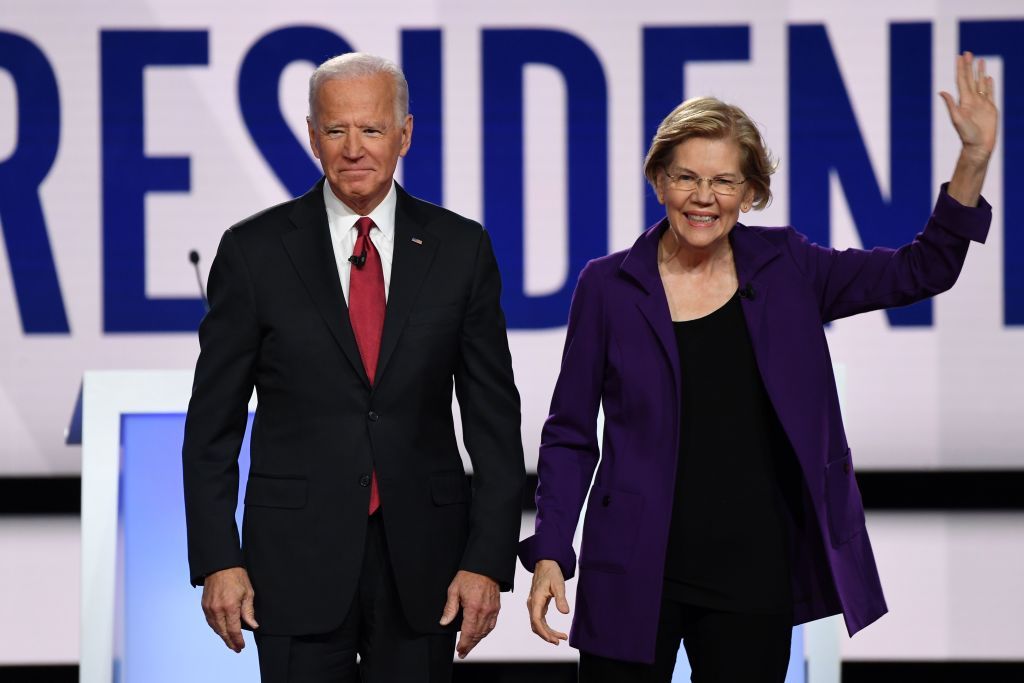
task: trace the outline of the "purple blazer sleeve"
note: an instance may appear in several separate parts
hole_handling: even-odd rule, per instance
[[[557,561],[566,580],[575,574],[576,557],[572,542],[581,511],[599,456],[596,420],[601,397],[607,340],[605,326],[603,287],[605,276],[592,261],[581,272],[571,303],[566,339],[560,371],[553,394],[550,413],[543,426],[538,464],[537,514],[534,534],[519,544],[519,557],[525,568],[532,572],[538,560],[549,559]]]
[[[943,184],[932,214],[924,229],[912,242],[896,249],[880,247],[869,250],[852,249],[840,250],[809,244],[804,236],[790,230],[788,243],[790,254],[813,283],[823,322],[829,321],[876,309],[906,305],[947,290],[956,282],[964,262],[970,241],[985,242],[991,221],[991,206],[981,197],[977,208],[963,206],[948,195]]]

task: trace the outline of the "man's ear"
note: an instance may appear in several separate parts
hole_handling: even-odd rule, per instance
[[[320,159],[319,148],[314,123],[311,117],[307,116],[306,118],[310,148],[315,158],[319,160]]]
[[[413,125],[413,117],[411,114],[407,114],[402,129],[402,145],[400,149],[399,155],[403,157],[405,156],[411,144]]]

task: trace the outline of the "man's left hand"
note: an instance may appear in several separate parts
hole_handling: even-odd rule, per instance
[[[460,659],[465,658],[474,647],[495,628],[500,607],[500,594],[497,582],[487,576],[463,570],[459,570],[447,590],[447,600],[440,621],[441,626],[450,624],[455,618],[461,605],[463,616],[461,634],[456,649]]]

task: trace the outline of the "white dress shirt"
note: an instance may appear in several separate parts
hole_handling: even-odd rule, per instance
[[[323,191],[332,245],[346,304],[348,304],[349,298],[351,263],[347,260],[353,253],[358,232],[354,224],[362,215],[354,211],[336,197],[330,187],[329,182],[324,181]],[[385,300],[388,298],[394,249],[395,218],[397,195],[393,179],[388,193],[378,206],[367,216],[373,220],[376,227],[371,229],[370,238],[380,255],[383,273]]]

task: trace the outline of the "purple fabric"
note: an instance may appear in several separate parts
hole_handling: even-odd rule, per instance
[[[581,273],[572,302],[562,364],[539,449],[536,533],[520,543],[519,557],[529,571],[541,559],[556,559],[567,579],[574,575],[577,561],[571,542],[596,467],[579,560],[580,574],[570,644],[589,653],[626,660],[652,662],[678,454],[679,367],[673,328],[656,261],[657,243],[667,224],[665,220],[645,232],[630,249],[591,261]],[[755,295],[742,303],[763,382],[801,466],[806,485],[807,525],[794,539],[794,611],[797,624],[842,611],[851,635],[887,612],[864,520],[863,507],[843,426],[823,323],[865,311],[908,304],[951,288],[959,274],[971,240],[985,242],[992,208],[981,198],[978,208],[964,207],[948,196],[943,188],[926,227],[913,242],[898,249],[838,250],[813,245],[791,228],[735,227],[730,235],[740,287],[751,286]],[[605,419],[600,462],[595,420],[601,403]]]

